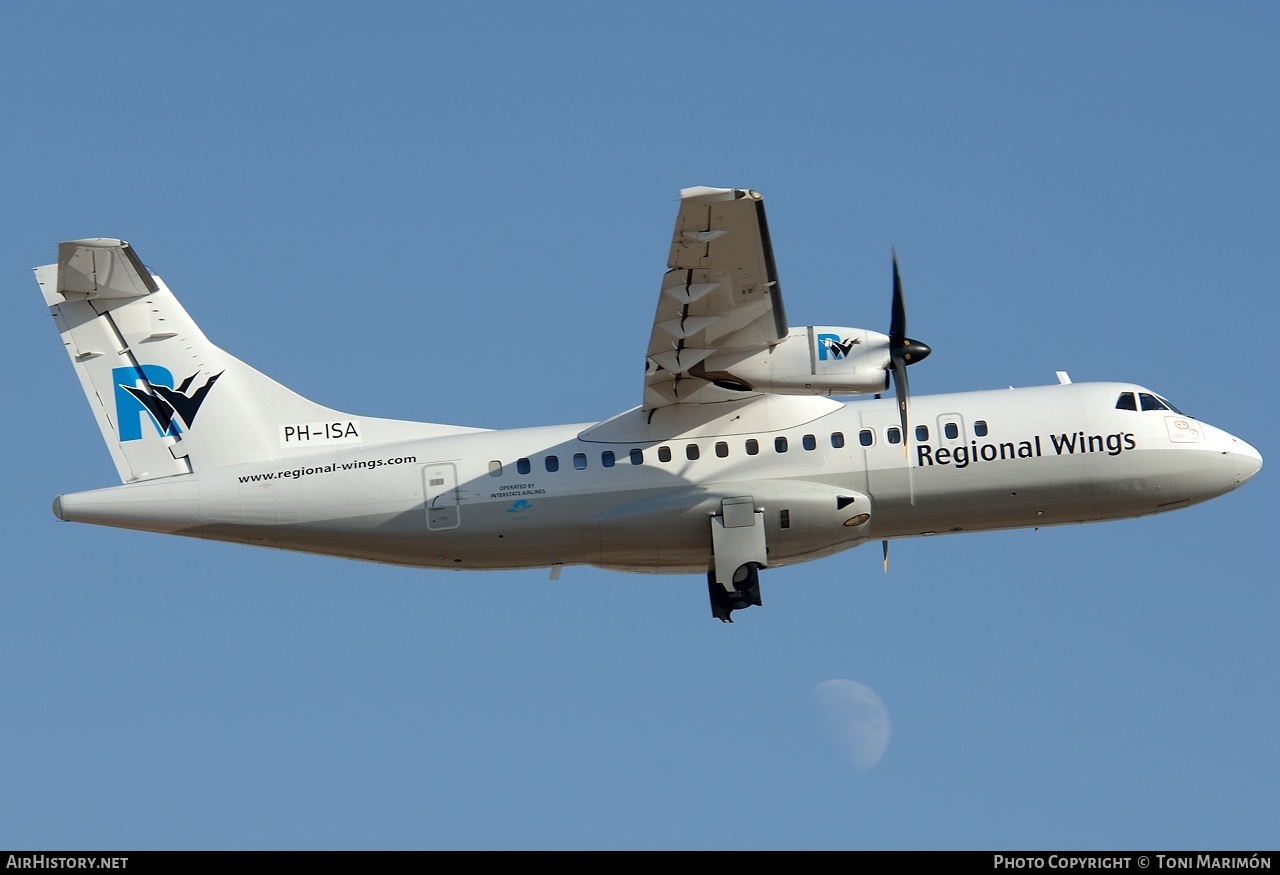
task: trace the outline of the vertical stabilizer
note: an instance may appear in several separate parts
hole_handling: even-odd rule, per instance
[[[254,461],[287,458],[347,446],[475,430],[471,429],[355,417],[310,402],[210,343],[160,278],[149,273],[127,242],[105,237],[61,243],[58,262],[34,270],[122,481],[128,483]]]

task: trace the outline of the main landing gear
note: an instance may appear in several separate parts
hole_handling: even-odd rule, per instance
[[[728,590],[717,580],[714,568],[708,571],[708,587],[713,616],[725,623],[732,623],[731,612],[753,606],[762,605],[759,586],[759,564],[750,562],[738,567],[732,577],[733,592]]]
[[[708,574],[708,584],[713,616],[725,623],[732,622],[730,615],[732,611],[761,605],[759,586],[759,569],[768,565],[766,538],[763,510],[756,510],[753,496],[738,496],[721,499],[721,512],[710,517],[712,549],[711,565]]]

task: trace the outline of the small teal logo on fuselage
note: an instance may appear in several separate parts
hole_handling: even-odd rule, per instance
[[[510,507],[506,509],[506,513],[518,515],[528,513],[533,510],[533,503],[527,500],[521,499],[514,502]]]

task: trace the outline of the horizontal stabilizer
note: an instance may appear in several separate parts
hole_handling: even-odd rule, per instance
[[[112,238],[90,238],[60,243],[59,247],[57,292],[68,300],[80,299],[87,300],[107,298],[127,299],[140,297],[156,292],[159,288],[128,242]]]

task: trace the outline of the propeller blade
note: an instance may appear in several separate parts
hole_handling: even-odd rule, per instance
[[[909,388],[906,368],[908,362],[896,356],[892,360],[893,375],[903,439],[904,455],[907,451],[908,429],[908,407]]]
[[[906,336],[906,316],[904,299],[898,263],[896,256],[896,249],[891,250],[893,270],[893,294],[890,329],[889,333],[891,350],[897,350]]]
[[[889,540],[882,540],[882,542],[884,574],[888,574],[889,554]]]

